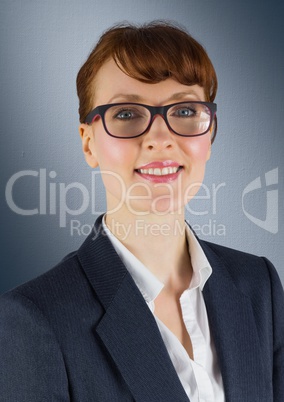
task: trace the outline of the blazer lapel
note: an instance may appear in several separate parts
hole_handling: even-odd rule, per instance
[[[209,261],[213,269],[213,273],[207,282],[204,288],[203,293],[207,309],[210,326],[220,364],[226,396],[226,401],[261,401],[265,392],[265,386],[263,364],[261,350],[250,299],[239,290],[235,285],[224,263],[206,243],[200,242]]]
[[[105,345],[117,366],[134,397],[135,401],[140,402],[155,401],[160,402],[170,400],[177,402],[184,402],[189,400],[181,384],[167,352],[154,318],[145,301],[130,275],[101,228],[101,218],[99,218],[94,227],[94,232],[86,240],[78,252],[79,259],[85,272],[105,310],[105,314],[97,326],[96,331]]]

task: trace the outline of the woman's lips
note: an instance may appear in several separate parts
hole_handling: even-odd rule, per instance
[[[166,160],[162,161],[154,161],[146,164],[136,169],[136,170],[147,169],[151,169],[160,168],[160,169],[168,167],[177,167],[181,166],[178,162],[171,160]]]
[[[155,167],[157,168],[152,168],[144,169],[146,168],[141,169],[137,169],[138,174],[139,173],[158,176],[163,176],[176,173],[180,168],[180,166],[176,167],[165,167],[161,168]]]
[[[183,167],[176,162],[170,161],[160,161],[158,162],[152,162],[137,169],[135,169],[135,172],[145,179],[154,182],[167,182],[174,181],[178,176]]]

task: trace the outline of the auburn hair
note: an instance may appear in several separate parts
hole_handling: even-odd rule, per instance
[[[184,29],[172,23],[161,21],[153,21],[153,22],[138,26],[131,24],[121,24],[113,26],[102,35],[77,75],[77,92],[79,100],[79,108],[80,122],[84,123],[86,117],[93,107],[95,96],[95,79],[99,70],[106,61],[113,59],[122,71],[133,78],[146,83],[157,83],[172,77],[181,84],[190,85],[197,84],[204,88],[206,102],[214,102],[217,90],[217,77],[213,66],[203,46],[199,43]]]

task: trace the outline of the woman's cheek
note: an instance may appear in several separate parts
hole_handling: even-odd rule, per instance
[[[119,165],[123,162],[126,163],[127,153],[125,152],[125,148],[121,142],[124,141],[109,136],[109,135],[105,134],[105,135],[98,138],[96,145],[97,152],[100,168],[106,170],[116,170]]]
[[[196,161],[197,162],[206,162],[208,158],[210,151],[211,145],[209,136],[205,135],[203,136],[197,137],[193,137],[188,140],[189,141],[187,145],[188,151],[187,153],[190,155],[191,159]]]

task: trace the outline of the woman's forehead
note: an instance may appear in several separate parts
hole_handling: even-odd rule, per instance
[[[200,100],[205,100],[204,88],[198,85],[188,85],[182,84],[171,78],[169,78],[157,83],[147,83],[131,77],[122,71],[113,59],[107,61],[98,72],[95,80],[93,84],[93,89],[95,96],[95,100],[96,104],[101,104],[127,101],[132,102],[147,103],[149,102],[159,104],[163,104],[178,101],[185,99]]]

